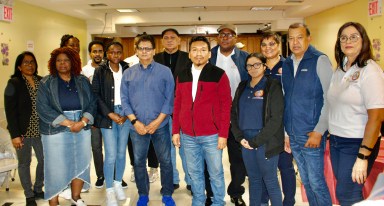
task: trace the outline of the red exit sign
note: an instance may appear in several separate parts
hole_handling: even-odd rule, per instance
[[[369,17],[377,16],[381,16],[382,14],[382,0],[369,0],[368,5],[368,11]]]
[[[0,20],[11,22],[13,19],[13,8],[9,6],[5,5],[1,5],[0,3]]]

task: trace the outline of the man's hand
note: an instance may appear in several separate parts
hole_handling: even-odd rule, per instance
[[[305,145],[303,146],[311,148],[316,148],[320,147],[320,144],[322,137],[321,133],[314,131],[312,131],[307,134],[309,138],[308,139]]]
[[[149,123],[146,127],[145,125],[145,128],[149,134],[154,134],[155,132],[158,128],[162,122],[163,121],[159,121],[158,119],[153,120],[150,124]]]
[[[227,144],[227,138],[219,137],[218,140],[218,144],[217,149],[220,149],[221,150],[225,148]]]
[[[351,175],[353,182],[357,182],[358,184],[362,184],[366,181],[367,177],[367,172],[368,160],[363,160],[357,157],[354,165],[352,169],[352,173]]]
[[[121,118],[122,118],[119,114],[115,113],[112,112],[108,114],[108,117],[117,124],[120,124],[121,120]]]
[[[172,141],[175,147],[181,148],[180,147],[180,134],[174,134],[172,137]]]
[[[147,131],[144,124],[141,122],[137,120],[135,124],[133,125],[135,129],[138,134],[143,135],[147,134]]]
[[[249,144],[249,143],[246,139],[242,139],[241,142],[240,142],[243,147],[247,149],[253,149]]]
[[[290,153],[292,152],[290,146],[289,136],[285,136],[284,143],[284,148],[285,152]]]

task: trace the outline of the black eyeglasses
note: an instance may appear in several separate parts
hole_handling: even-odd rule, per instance
[[[32,60],[33,61],[24,61],[21,63],[25,66],[31,65],[35,65],[36,63],[36,62]]]
[[[278,43],[274,42],[269,42],[268,44],[266,43],[261,43],[261,47],[268,47],[266,46],[272,47],[276,45]]]
[[[147,47],[137,47],[137,50],[140,51],[144,51],[148,52],[152,50],[153,50],[153,48]]]
[[[246,67],[248,71],[253,69],[257,69],[261,68],[261,66],[265,64],[258,62],[257,63],[251,64],[247,64]]]
[[[236,34],[230,33],[219,33],[219,37],[222,38],[227,37],[228,38],[232,38],[236,36]]]

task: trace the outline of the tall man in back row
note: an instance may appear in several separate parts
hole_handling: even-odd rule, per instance
[[[326,95],[332,75],[332,66],[327,56],[320,52],[310,45],[311,38],[309,30],[305,24],[299,23],[291,24],[288,30],[288,37],[289,47],[292,53],[283,64],[282,71],[282,82],[285,95],[285,108],[284,117],[285,129],[289,136],[291,151],[296,161],[310,206],[327,206],[332,205],[329,191],[324,176],[324,153],[326,138],[324,134],[326,132],[328,123],[328,113]]]
[[[231,96],[233,100],[237,88],[240,82],[248,79],[248,74],[245,67],[247,54],[249,53],[239,50],[235,45],[237,41],[237,29],[235,25],[229,24],[222,24],[217,30],[219,34],[218,37],[218,46],[211,49],[212,56],[209,62],[224,70],[230,81]],[[231,181],[226,192],[231,196],[231,202],[235,204],[235,206],[244,206],[246,205],[242,198],[245,188],[241,185],[245,182],[246,170],[243,162],[240,143],[236,141],[230,129],[229,130],[227,143],[228,145],[228,153],[230,165]]]

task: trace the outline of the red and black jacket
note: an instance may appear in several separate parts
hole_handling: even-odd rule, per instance
[[[195,101],[193,101],[192,94],[192,84],[193,80],[190,63],[187,68],[180,72],[177,78],[174,105],[172,134],[176,134],[180,133],[180,130],[185,134],[192,136],[206,136],[216,134],[220,137],[227,138],[229,129],[230,122],[231,96],[229,80],[224,70],[221,69],[209,63],[207,63],[204,67],[199,77]]]

